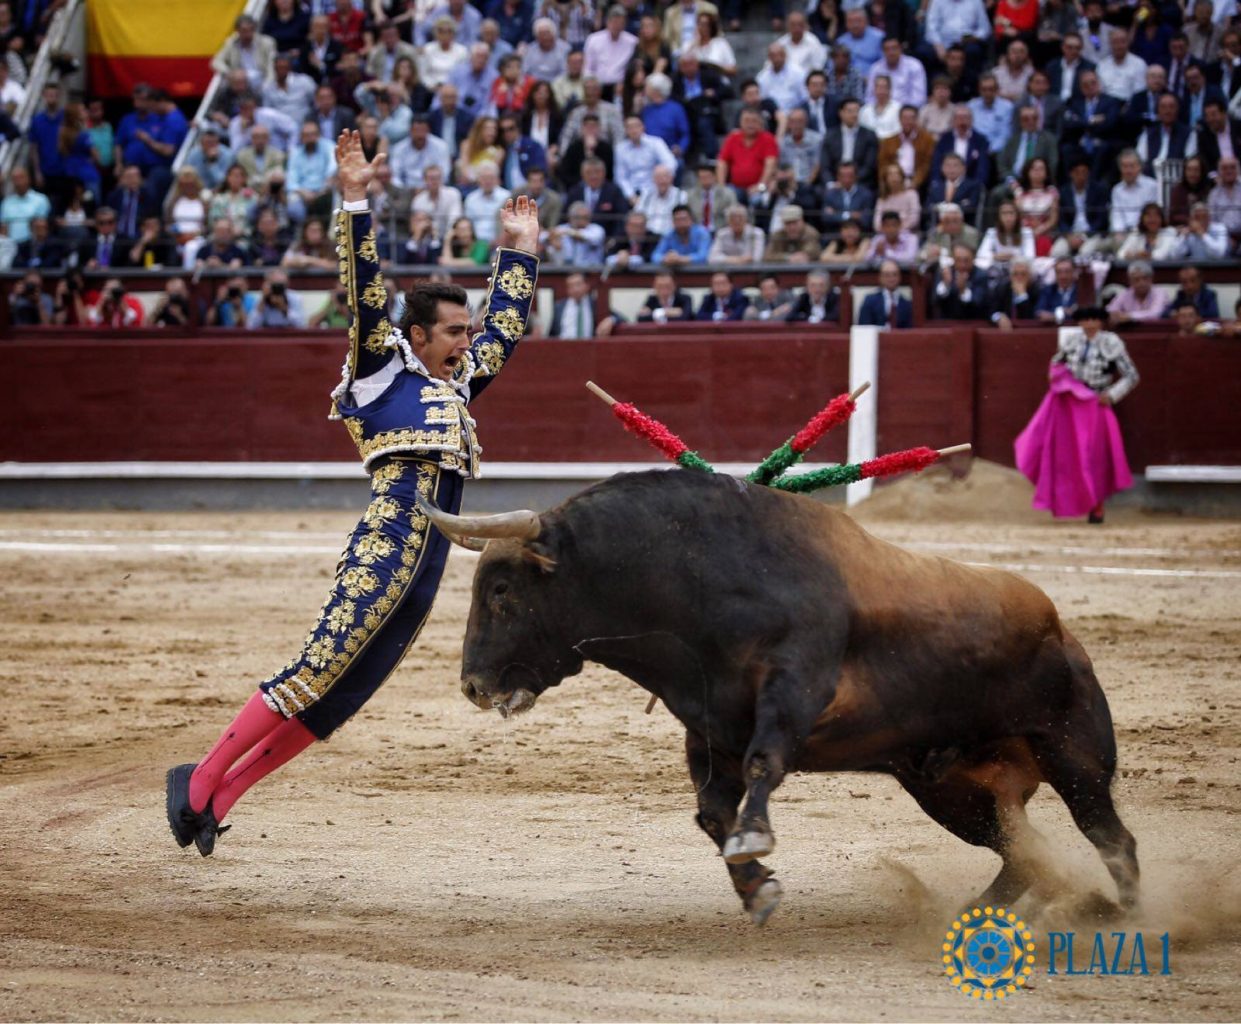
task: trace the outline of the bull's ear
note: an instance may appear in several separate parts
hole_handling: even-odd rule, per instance
[[[521,555],[523,561],[535,567],[544,575],[550,575],[555,572],[557,565],[556,559],[552,555],[548,547],[540,541],[536,540],[522,544]]]

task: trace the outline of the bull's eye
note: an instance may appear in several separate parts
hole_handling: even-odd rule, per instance
[[[497,583],[496,583],[493,589],[493,597],[501,597],[508,593],[509,589],[509,583],[502,581]]]

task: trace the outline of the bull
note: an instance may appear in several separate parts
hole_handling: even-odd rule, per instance
[[[1041,590],[1016,574],[909,552],[870,535],[849,516],[811,499],[704,472],[659,470],[614,476],[541,515],[526,510],[495,516],[453,516],[428,506],[430,518],[453,541],[481,550],[464,644],[462,691],[477,706],[510,714],[529,709],[545,690],[578,673],[587,659],[619,672],[658,698],[685,727],[688,767],[698,795],[697,822],[722,852],[734,887],[755,923],[763,923],[781,900],[781,885],[761,860],[775,848],[768,801],[788,772],[866,771],[892,774],[929,816],[962,840],[997,852],[1003,863],[978,904],[1011,905],[1037,878],[1025,805],[1042,781],[1053,787],[1109,869],[1124,908],[1137,904],[1139,873],[1135,841],[1115,810],[1109,789],[1118,758],[1109,707],[1087,655]]]

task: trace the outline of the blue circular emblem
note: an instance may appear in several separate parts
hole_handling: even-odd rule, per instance
[[[973,908],[952,923],[942,947],[942,961],[951,983],[969,997],[989,1000],[1005,998],[1026,984],[1035,962],[1035,947],[1032,934],[1016,914],[1004,908]]]

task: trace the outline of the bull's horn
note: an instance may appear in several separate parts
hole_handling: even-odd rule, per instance
[[[445,512],[438,508],[430,498],[418,494],[418,503],[435,525],[447,536],[458,543],[465,538],[491,539],[498,538],[533,539],[539,535],[541,526],[538,514],[527,509],[494,515],[456,515]]]

